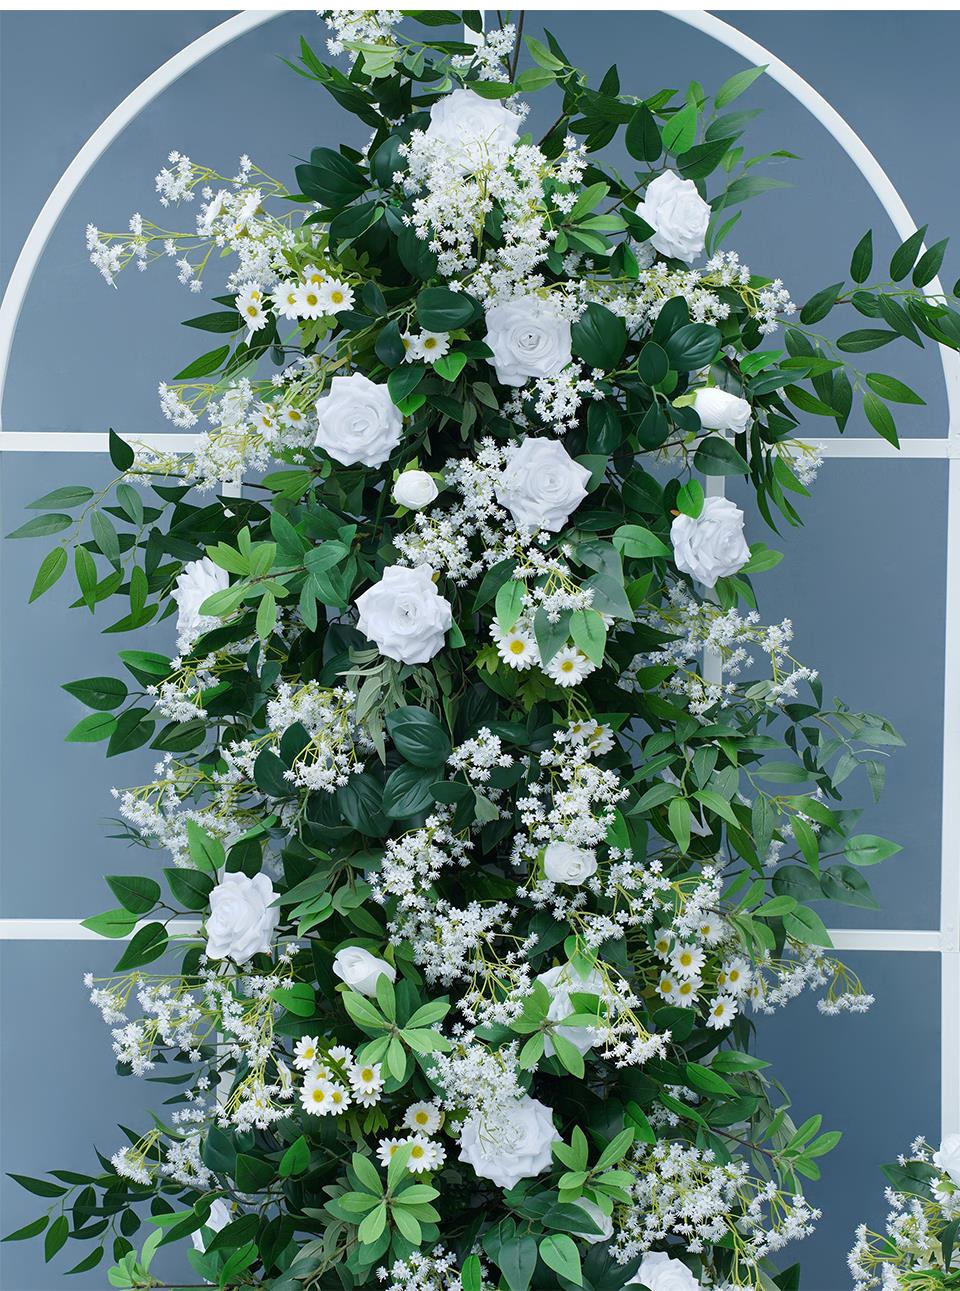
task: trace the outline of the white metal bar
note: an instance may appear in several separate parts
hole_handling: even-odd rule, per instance
[[[839,929],[828,930],[835,949],[843,951],[871,951],[940,952],[944,946],[940,930],[882,929]]]
[[[946,950],[941,956],[941,1132],[943,1136],[960,1132],[960,1101],[958,1097],[958,1085],[960,1081],[960,953],[955,950]]]
[[[103,943],[105,938],[83,927],[79,919],[49,918],[27,919],[10,918],[0,920],[0,941],[96,941]],[[166,926],[171,935],[193,935],[200,929],[200,919],[174,919]],[[136,927],[130,936],[137,932]],[[129,937],[115,940],[128,940]]]

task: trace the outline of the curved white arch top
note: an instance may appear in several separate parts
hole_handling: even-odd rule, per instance
[[[20,252],[0,303],[0,435],[2,431],[2,405],[14,336],[27,291],[50,235],[70,200],[102,154],[130,122],[178,78],[240,36],[289,11],[249,10],[230,18],[192,42],[139,84],[98,127],[70,163],[41,209]],[[872,152],[839,113],[799,74],[757,42],[708,12],[687,10],[663,10],[669,17],[700,31],[756,65],[766,65],[766,74],[806,108],[842,147],[869,184],[902,240],[911,235],[917,227],[904,201]],[[950,418],[949,436],[960,437],[960,354],[940,346]],[[941,283],[936,278],[923,290],[930,295],[942,294]]]

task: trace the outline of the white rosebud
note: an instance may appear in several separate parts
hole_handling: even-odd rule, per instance
[[[667,171],[647,185],[644,198],[637,206],[636,213],[656,231],[649,240],[651,245],[664,256],[690,263],[703,251],[712,208],[700,196],[693,181],[682,179],[672,171]]]
[[[595,969],[584,978],[569,964],[562,964],[539,975],[536,980],[543,984],[551,996],[551,1002],[547,1014],[548,1021],[559,1021],[577,1011],[571,1002],[571,992],[605,996],[606,990],[604,980]],[[579,1026],[560,1026],[553,1029],[557,1034],[571,1043],[583,1056],[593,1047],[594,1039],[591,1028]],[[549,1033],[545,1037],[544,1051],[547,1057],[552,1056],[556,1050]]]
[[[678,569],[690,575],[708,588],[714,587],[718,578],[734,575],[750,558],[750,550],[743,533],[744,514],[732,501],[721,497],[708,497],[704,501],[700,516],[695,519],[684,514],[678,515],[671,525],[671,538],[674,550],[674,560]]]
[[[386,568],[380,581],[357,598],[358,626],[360,631],[377,645],[381,655],[406,664],[426,663],[443,648],[445,634],[452,625],[452,610],[449,602],[438,593],[430,568],[422,565],[412,569],[394,565]]]
[[[590,471],[572,459],[559,442],[547,439],[527,438],[510,455],[495,487],[496,500],[508,510],[517,526],[535,530],[560,531],[587,494],[586,484],[590,477]]]
[[[277,895],[268,876],[260,873],[251,878],[241,872],[225,873],[209,895],[210,913],[206,921],[207,937],[206,955],[213,960],[231,958],[237,963],[244,963],[257,953],[270,953],[273,935],[279,920],[279,909],[271,905]]]
[[[430,123],[425,133],[427,138],[447,145],[450,159],[465,175],[487,167],[492,158],[511,148],[518,137],[521,118],[498,102],[486,99],[467,89],[459,88],[439,99],[430,108]]]
[[[694,393],[694,408],[697,413],[703,428],[722,432],[739,433],[745,431],[752,417],[752,409],[749,402],[729,392],[713,387],[697,389]]]
[[[206,1248],[206,1240],[203,1234],[204,1230],[208,1230],[213,1234],[219,1233],[231,1220],[232,1216],[229,1206],[221,1199],[217,1198],[211,1204],[209,1214],[201,1229],[194,1231],[191,1235],[192,1243],[195,1249],[202,1253]]]
[[[588,1244],[597,1244],[611,1238],[613,1234],[613,1226],[612,1217],[604,1213],[597,1204],[585,1198],[581,1197],[572,1203],[582,1209],[600,1230],[599,1234],[577,1233],[576,1237]]]
[[[572,359],[570,320],[560,317],[552,304],[536,295],[528,295],[488,307],[485,312],[487,332],[486,341],[493,353],[488,362],[494,365],[498,380],[504,385],[520,387],[531,377],[538,378],[557,376]]]
[[[663,1252],[646,1252],[638,1271],[626,1285],[641,1285],[649,1291],[699,1291],[699,1283],[689,1269],[681,1260],[672,1258]]]
[[[934,1165],[949,1176],[953,1183],[960,1188],[960,1134],[947,1135],[942,1141],[939,1150],[933,1154],[932,1159]]]
[[[187,652],[198,637],[219,624],[217,617],[200,614],[200,607],[207,598],[229,586],[229,575],[208,557],[203,558],[186,564],[177,579],[175,588],[172,594],[179,610],[177,623],[178,643],[181,653]]]
[[[478,1115],[469,1116],[463,1123],[460,1140],[460,1160],[470,1164],[478,1176],[489,1179],[504,1190],[515,1186],[520,1179],[533,1177],[550,1166],[552,1159],[552,1144],[561,1138],[553,1124],[551,1109],[537,1100],[525,1096],[503,1112],[508,1124],[505,1132],[493,1137]]]
[[[316,406],[318,425],[315,443],[337,461],[347,466],[360,463],[369,467],[381,467],[402,437],[403,419],[386,386],[373,382],[360,372],[346,376],[336,376],[332,378],[329,392],[318,401]]]
[[[379,976],[386,975],[392,983],[396,981],[396,969],[386,961],[372,954],[362,947],[350,946],[339,951],[333,960],[332,967],[335,974],[353,990],[369,997],[375,997]]]
[[[544,870],[547,878],[554,882],[575,886],[581,885],[597,871],[597,862],[593,852],[564,842],[555,842],[548,845],[544,854]]]
[[[397,504],[413,510],[419,510],[427,506],[435,500],[439,492],[438,486],[432,476],[425,471],[412,469],[401,473],[394,482],[392,497]]]

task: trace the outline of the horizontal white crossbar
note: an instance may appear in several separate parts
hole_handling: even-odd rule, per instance
[[[943,948],[940,933],[934,930],[861,929],[834,929],[829,932],[837,950],[890,951],[916,951],[937,952]],[[38,918],[34,919],[0,919],[0,941],[55,941],[104,940],[99,935],[84,927],[79,919]],[[194,934],[200,927],[199,919],[174,919],[167,926],[170,934]]]

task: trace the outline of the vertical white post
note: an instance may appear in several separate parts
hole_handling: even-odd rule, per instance
[[[719,651],[707,648],[703,653],[702,669],[704,681],[709,685],[719,685],[722,681],[722,656]],[[725,497],[725,480],[723,476],[705,476],[704,492],[706,497]],[[713,593],[709,593],[710,599],[713,599]]]

